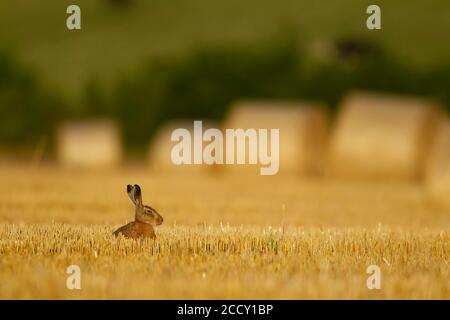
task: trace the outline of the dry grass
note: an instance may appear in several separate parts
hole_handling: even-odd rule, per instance
[[[46,167],[38,168],[0,166],[0,298],[320,298],[450,298],[450,212],[428,207],[421,185],[394,183],[374,183],[310,180],[273,177],[241,181],[217,177],[149,176],[135,169],[118,172],[69,172]],[[111,237],[114,228],[132,218],[132,207],[125,196],[124,185],[129,182],[142,184],[145,202],[157,208],[165,218],[165,224],[157,230],[158,239],[141,242]],[[66,267],[78,263],[82,272],[82,290],[66,290]],[[372,264],[380,265],[382,272],[382,290],[366,289],[366,267]]]

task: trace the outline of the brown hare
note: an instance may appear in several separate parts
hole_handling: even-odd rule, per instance
[[[148,206],[142,204],[142,198],[141,189],[139,185],[135,184],[134,186],[130,185],[127,185],[127,192],[129,197],[135,206],[135,221],[129,223],[121,227],[114,232],[113,235],[118,236],[121,234],[125,237],[134,239],[143,238],[150,238],[154,239],[156,237],[154,227],[162,224],[163,220],[162,216],[154,209]]]

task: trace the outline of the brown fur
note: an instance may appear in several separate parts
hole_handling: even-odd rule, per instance
[[[113,233],[115,236],[119,236],[121,233],[124,237],[129,238],[135,239],[142,238],[149,238],[153,239],[156,237],[153,226],[147,223],[145,223],[138,221],[133,221],[123,226],[118,229]]]
[[[139,185],[127,185],[127,192],[130,199],[135,206],[135,221],[129,223],[123,226],[116,230],[113,234],[114,236],[118,236],[121,234],[127,238],[135,239],[144,238],[148,238],[152,239],[156,238],[154,227],[162,224],[163,220],[162,216],[153,208],[142,204],[142,198],[141,189]]]

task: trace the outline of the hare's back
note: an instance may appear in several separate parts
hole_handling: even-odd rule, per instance
[[[118,236],[121,234],[125,236],[126,237],[130,235],[132,231],[133,227],[132,226],[133,222],[131,222],[127,224],[123,226],[122,226],[115,231],[114,230],[113,235]]]
[[[149,225],[135,221],[131,222],[126,225],[121,227],[113,233],[116,237],[117,236],[121,233],[124,237],[136,239],[139,238],[154,238],[155,234],[153,229],[151,225]]]

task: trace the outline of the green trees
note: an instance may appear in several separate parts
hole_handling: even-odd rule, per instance
[[[49,139],[57,119],[61,116],[61,108],[62,106],[58,100],[40,87],[34,75],[18,66],[8,53],[4,51],[0,51],[0,145],[12,148],[19,148],[25,146],[31,146],[44,137]]]
[[[345,92],[351,89],[359,89],[429,96],[440,100],[450,107],[450,63],[426,70],[420,70],[404,64],[391,54],[372,44],[368,46],[355,40],[333,43],[323,53],[325,58],[312,55],[298,45],[296,37],[278,37],[257,45],[244,45],[197,48],[189,53],[176,57],[161,57],[144,62],[139,70],[114,80],[112,89],[105,92],[95,78],[86,85],[81,103],[62,99],[53,91],[43,88],[38,81],[38,75],[23,69],[5,51],[0,51],[0,146],[32,146],[43,137],[51,137],[57,122],[64,118],[82,118],[104,116],[113,117],[122,127],[126,147],[141,150],[147,147],[152,135],[161,122],[174,118],[221,119],[232,102],[240,98],[275,99],[295,99],[324,101],[334,108]]]

